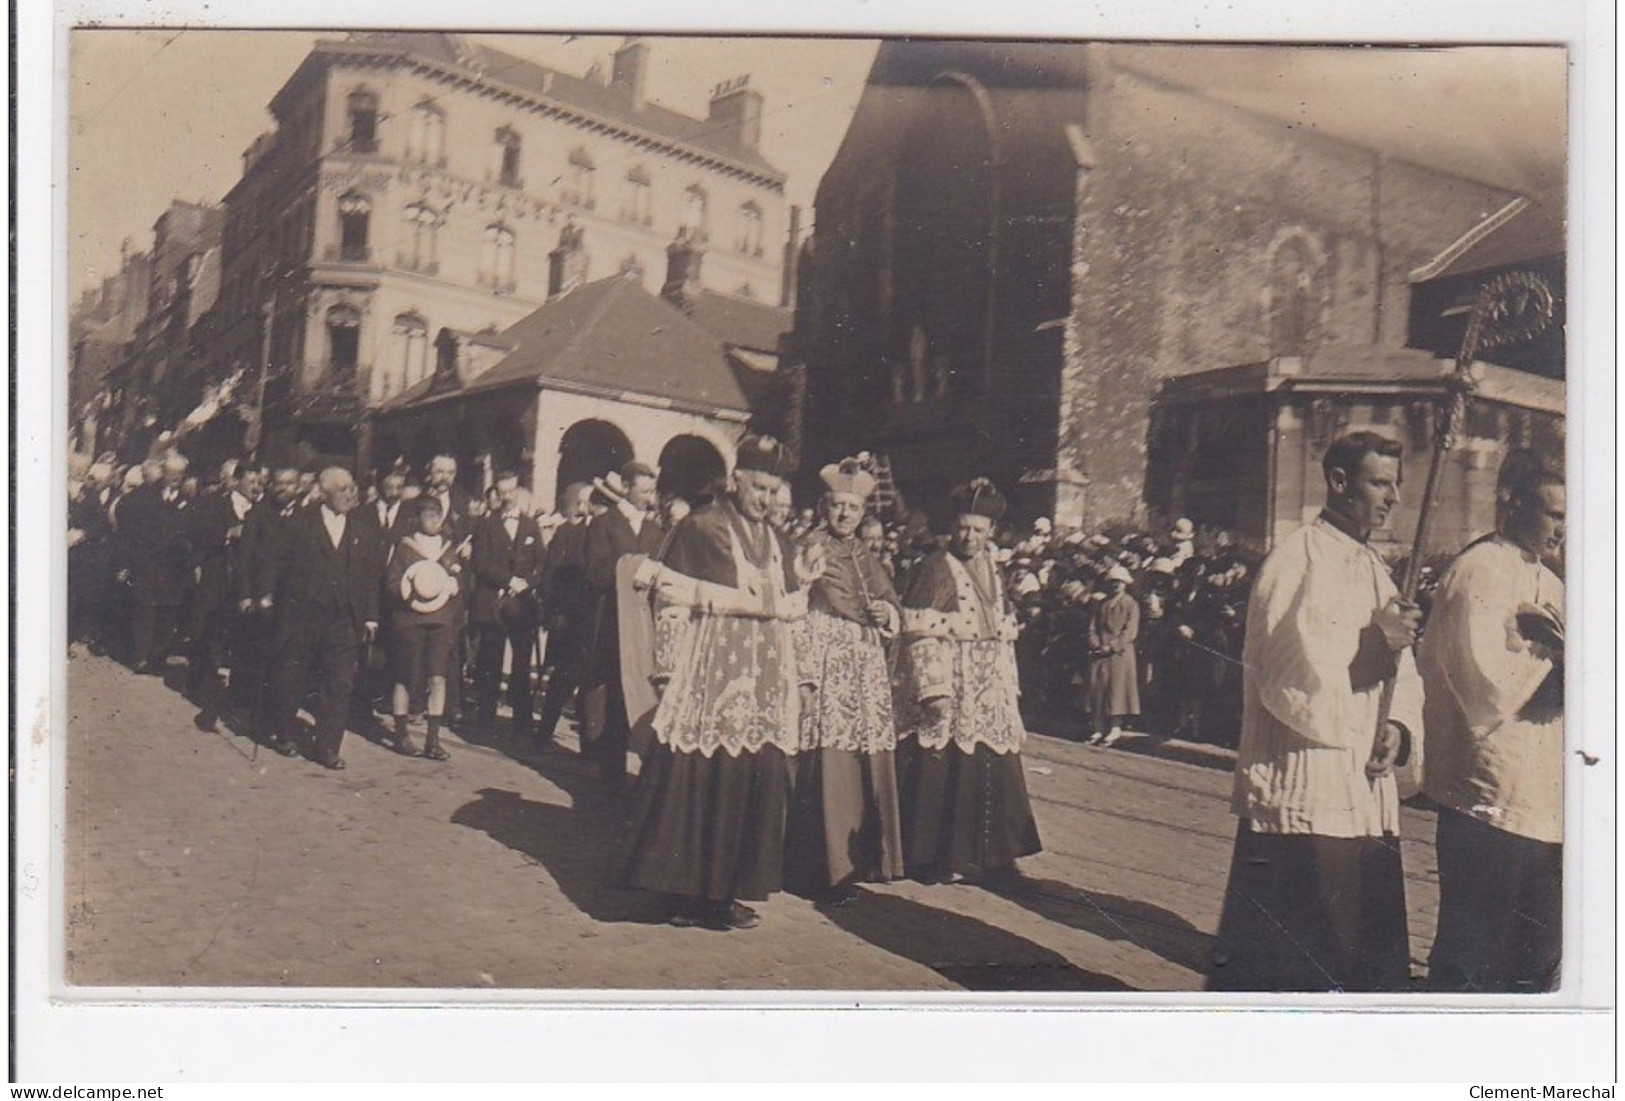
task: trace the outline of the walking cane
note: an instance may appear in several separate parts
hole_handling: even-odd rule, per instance
[[[1478,352],[1533,339],[1545,331],[1554,319],[1554,296],[1544,280],[1531,271],[1502,272],[1483,284],[1475,297],[1454,367],[1449,379],[1420,506],[1416,532],[1400,586],[1401,598],[1407,605],[1414,602],[1420,578],[1421,561],[1427,546],[1445,454],[1454,448],[1466,408],[1466,398],[1477,384],[1471,369]],[[1397,674],[1384,680],[1374,736],[1380,738],[1389,720],[1396,687]]]

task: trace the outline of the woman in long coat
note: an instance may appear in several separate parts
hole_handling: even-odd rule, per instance
[[[795,790],[788,821],[786,879],[794,891],[838,906],[857,897],[856,882],[894,879],[904,874],[895,762],[896,742],[886,641],[895,637],[900,625],[899,601],[888,574],[857,533],[877,480],[850,458],[819,472],[827,490],[822,504],[825,526],[807,536],[807,545],[820,547],[826,573],[810,587],[808,616],[796,624],[796,650],[802,682],[820,685],[811,705],[802,712]]]
[[[1138,639],[1140,618],[1138,602],[1126,591],[1133,580],[1126,567],[1114,566],[1106,575],[1112,594],[1096,607],[1089,634],[1091,657],[1089,711],[1093,717],[1094,731],[1089,743],[1110,746],[1121,737],[1123,719],[1141,713],[1135,648]]]

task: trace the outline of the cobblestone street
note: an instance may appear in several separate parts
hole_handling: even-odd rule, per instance
[[[65,907],[68,980],[77,986],[178,986],[573,989],[1180,991],[1197,989],[1219,912],[1234,828],[1223,760],[1135,736],[1110,751],[1034,735],[1024,758],[1045,852],[1022,863],[1034,889],[1008,898],[969,885],[880,884],[847,908],[823,908],[786,893],[762,905],[759,929],[727,933],[665,926],[652,899],[603,885],[617,814],[567,726],[547,754],[521,757],[452,737],[448,764],[403,758],[352,733],[346,739],[347,772],[330,773],[303,759],[284,759],[229,731],[201,732],[192,705],[166,684],[82,653],[70,661]],[[1436,889],[1430,813],[1405,812],[1413,961],[1418,970],[1433,932]]]

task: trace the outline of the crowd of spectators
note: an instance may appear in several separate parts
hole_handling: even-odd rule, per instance
[[[1105,657],[1092,646],[1091,623],[1114,587],[1108,575],[1128,573],[1127,591],[1140,611],[1133,645],[1139,694],[1139,714],[1123,716],[1129,728],[1166,736],[1233,747],[1239,735],[1241,687],[1240,657],[1249,592],[1259,556],[1222,530],[1202,529],[1183,518],[1151,529],[1118,523],[1093,532],[1060,529],[1042,516],[1025,527],[1007,527],[998,534],[998,555],[1021,626],[1018,654],[1024,715],[1033,729],[1081,738],[1092,732],[1088,701],[1091,665]],[[889,518],[870,515],[860,533],[897,579],[942,542],[923,513],[889,510]],[[72,496],[78,502],[93,494],[116,525],[118,499],[144,482],[160,476],[155,464],[118,468],[105,459],[73,479]],[[817,526],[815,510],[785,501],[775,515],[792,540],[800,540]],[[299,488],[303,504],[320,496],[312,475]],[[1420,600],[1425,608],[1436,569],[1424,568]],[[189,472],[179,491],[189,498],[199,494],[198,478]],[[411,500],[423,490],[409,477],[401,498]],[[548,533],[561,519],[542,512],[537,518]],[[476,495],[468,511],[478,516],[486,502]]]
[[[1007,527],[998,534],[998,554],[1022,629],[1017,648],[1024,714],[1033,729],[1079,738],[1089,734],[1088,693],[1091,664],[1103,656],[1091,652],[1091,624],[1098,606],[1111,596],[1113,570],[1129,572],[1128,592],[1141,610],[1136,645],[1141,712],[1128,725],[1146,732],[1233,747],[1239,735],[1241,700],[1240,656],[1249,591],[1259,557],[1221,530],[1199,530],[1186,518],[1155,531],[1117,524],[1096,532],[1062,531],[1042,516],[1024,529]],[[894,577],[900,577],[941,542],[923,514],[887,520],[871,517],[863,532]],[[813,510],[805,509],[789,520],[793,538],[814,526]]]

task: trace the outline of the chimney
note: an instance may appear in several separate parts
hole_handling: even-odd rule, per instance
[[[781,292],[779,306],[790,307],[794,305],[797,273],[797,262],[800,246],[800,232],[801,210],[798,205],[791,205],[789,211],[788,233],[783,255],[783,263],[781,279]]]
[[[648,46],[635,36],[626,36],[622,46],[613,53],[611,86],[620,90],[627,96],[633,110],[640,110],[645,102]]]
[[[685,312],[690,312],[701,290],[700,273],[704,252],[703,245],[685,228],[667,248],[668,263],[666,279],[661,289],[661,296]]]
[[[561,230],[557,247],[549,253],[549,275],[548,296],[549,300],[559,297],[586,283],[588,268],[588,257],[583,243],[584,233],[572,216]]]
[[[709,106],[708,121],[718,124],[717,131],[732,136],[739,144],[755,150],[760,139],[763,98],[760,93],[749,87],[749,75],[744,75],[719,84],[713,91]]]

